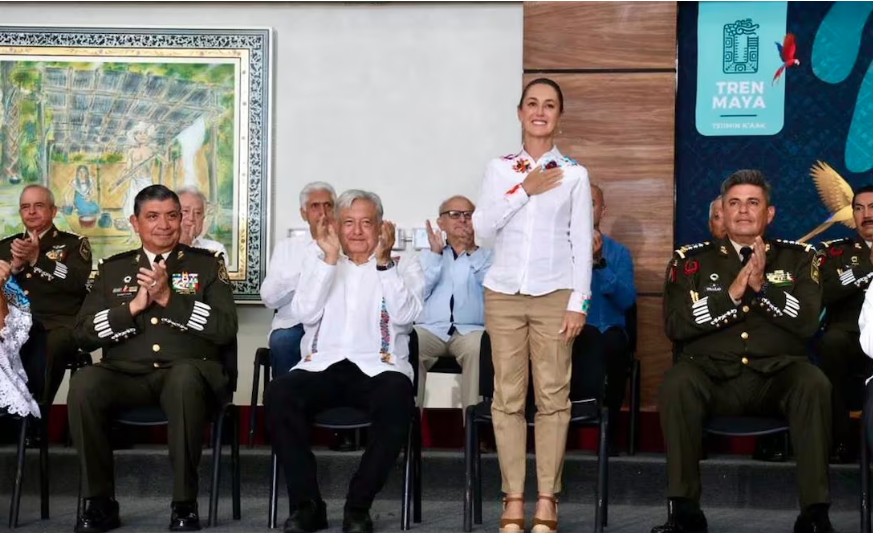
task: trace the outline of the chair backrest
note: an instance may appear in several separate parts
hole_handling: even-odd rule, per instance
[[[231,397],[237,389],[237,384],[239,372],[238,369],[238,341],[235,336],[232,341],[221,348],[222,362],[229,379],[228,384],[228,392]]]
[[[418,391],[418,383],[419,375],[418,377],[419,365],[419,339],[416,331],[413,327],[409,335],[409,354],[408,358],[413,370],[413,391]]]

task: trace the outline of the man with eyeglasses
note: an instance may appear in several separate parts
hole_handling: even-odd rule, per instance
[[[449,355],[455,358],[462,368],[461,397],[464,409],[468,406],[478,403],[479,355],[481,339],[484,328],[484,296],[483,281],[491,262],[491,251],[476,247],[471,217],[476,206],[464,196],[453,196],[440,205],[436,230],[428,220],[426,223],[430,248],[422,251],[418,258],[425,275],[424,308],[415,327],[419,340],[419,379],[418,406],[423,407],[426,373],[440,357]]]

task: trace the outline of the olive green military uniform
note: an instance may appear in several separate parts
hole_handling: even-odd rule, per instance
[[[818,343],[819,366],[832,383],[833,433],[835,443],[850,444],[849,413],[850,408],[861,410],[863,405],[864,379],[870,375],[869,362],[860,345],[859,317],[866,291],[873,277],[873,265],[870,260],[870,249],[860,236],[823,242],[817,257],[821,274],[822,292],[822,303],[826,310],[825,319],[825,330]]]
[[[173,502],[195,501],[198,490],[198,467],[202,450],[203,430],[210,412],[227,393],[228,380],[221,359],[220,347],[231,342],[236,336],[238,324],[231,288],[224,263],[211,252],[178,244],[165,258],[171,294],[166,308],[154,304],[133,318],[127,308],[138,290],[137,275],[139,268],[151,268],[146,253],[141,249],[120,254],[101,262],[94,284],[79,314],[76,326],[76,336],[83,345],[103,348],[103,361],[76,373],[71,382],[68,400],[69,419],[73,443],[77,450],[83,475],[83,494],[85,498],[114,497],[113,457],[108,432],[112,418],[129,408],[159,405],[167,416],[169,453],[174,472]]]
[[[34,266],[28,265],[14,277],[30,299],[33,318],[44,326],[47,332],[47,359],[45,363],[48,384],[36,369],[42,368],[42,361],[28,360],[22,362],[27,372],[29,389],[41,403],[51,404],[63,379],[67,361],[75,357],[78,349],[74,340],[73,331],[77,315],[87,294],[87,282],[92,269],[92,257],[88,238],[61,231],[52,225],[39,240],[39,256]],[[0,241],[0,259],[12,262],[11,243],[17,238],[28,239],[27,234],[17,234]]]
[[[830,384],[821,371],[807,361],[807,342],[817,330],[821,295],[817,265],[811,246],[781,241],[769,241],[766,250],[765,282],[759,294],[749,288],[737,306],[733,302],[727,290],[742,268],[739,254],[728,239],[681,248],[677,251],[668,268],[664,301],[665,328],[667,336],[678,346],[678,361],[665,375],[660,389],[660,417],[667,448],[668,498],[681,497],[699,501],[701,491],[698,461],[702,458],[703,425],[709,416],[750,415],[782,415],[787,418],[797,461],[799,496],[801,507],[829,501],[828,474],[828,452],[831,428]]]

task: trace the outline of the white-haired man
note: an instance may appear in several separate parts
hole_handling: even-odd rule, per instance
[[[304,330],[299,317],[293,312],[292,305],[304,265],[305,258],[315,255],[318,249],[315,243],[316,231],[320,223],[333,221],[336,198],[335,190],[330,184],[323,182],[311,182],[304,186],[300,193],[300,216],[309,226],[309,234],[284,239],[277,244],[274,250],[267,270],[267,274],[260,288],[261,297],[266,307],[277,310],[273,318],[269,341],[272,376],[277,377],[286,373],[300,361],[300,344],[304,334]]]
[[[290,371],[271,383],[264,403],[274,448],[285,473],[291,512],[283,530],[287,533],[311,532],[327,528],[326,507],[320,495],[310,437],[312,417],[325,408],[347,405],[367,411],[371,422],[369,442],[348,488],[342,529],[346,533],[371,533],[374,527],[368,511],[388,477],[408,435],[409,424],[414,409],[413,368],[409,360],[409,338],[423,305],[424,276],[417,260],[395,263],[390,256],[396,227],[383,219],[382,202],[375,193],[350,189],[338,198],[337,225],[324,218],[316,227],[317,256],[304,264],[303,276],[308,282],[299,286],[291,307],[304,324],[303,359]]]
[[[206,198],[196,187],[186,187],[176,191],[181,204],[182,216],[180,242],[192,247],[206,249],[218,253],[227,264],[230,259],[224,245],[217,241],[205,238],[203,228],[206,216]]]

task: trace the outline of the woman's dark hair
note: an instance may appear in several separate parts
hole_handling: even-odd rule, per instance
[[[559,85],[554,81],[548,78],[537,78],[528,83],[524,88],[518,105],[518,109],[521,109],[524,100],[529,90],[532,86],[541,84],[551,86],[556,92],[558,97],[559,113],[563,113],[564,105],[564,100],[562,91]]]

